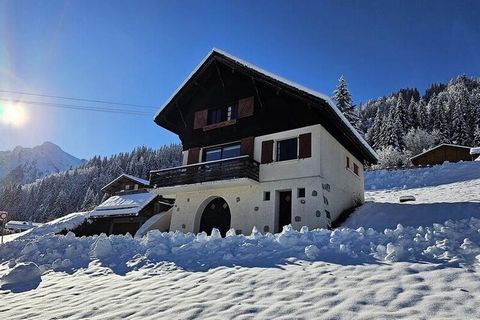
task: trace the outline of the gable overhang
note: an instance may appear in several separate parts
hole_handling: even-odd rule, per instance
[[[168,120],[168,114],[171,112],[176,112],[182,113],[178,101],[192,86],[198,85],[197,81],[204,71],[208,69],[213,63],[221,63],[232,69],[233,71],[241,73],[255,81],[272,87],[277,90],[290,94],[306,102],[309,107],[315,108],[323,112],[327,115],[329,121],[336,126],[339,130],[357,149],[367,162],[374,164],[379,162],[378,155],[349,122],[338,108],[334,104],[329,97],[325,95],[264,70],[218,49],[213,49],[209,53],[177,89],[156,114],[154,118],[155,123],[162,127],[179,135],[182,130],[178,125]]]

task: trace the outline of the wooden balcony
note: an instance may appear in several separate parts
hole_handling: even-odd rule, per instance
[[[199,183],[211,181],[228,180],[240,178],[248,178],[259,182],[259,163],[251,158],[249,155],[207,162],[153,171],[150,172],[150,185],[156,188]]]

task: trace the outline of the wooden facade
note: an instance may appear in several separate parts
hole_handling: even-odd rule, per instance
[[[196,152],[197,148],[227,143],[253,137],[319,124],[326,128],[343,146],[363,162],[375,163],[377,159],[359,139],[333,109],[326,100],[253,69],[221,53],[213,51],[198,69],[156,116],[155,123],[179,135],[184,150],[189,150],[188,164],[200,162]],[[224,108],[234,106],[239,111],[235,120],[226,119],[209,125],[209,113],[218,108]]]
[[[461,146],[457,145],[446,144],[442,144],[433,148],[411,158],[412,164],[418,166],[426,166],[440,164],[444,163],[446,161],[450,162],[467,161],[471,161],[472,157],[470,154],[470,147]]]
[[[146,190],[149,186],[149,182],[126,174],[122,174],[101,189],[105,193],[112,195],[123,191],[138,190]]]

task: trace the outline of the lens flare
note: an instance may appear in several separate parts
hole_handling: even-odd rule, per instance
[[[23,125],[27,120],[27,115],[24,106],[19,103],[7,102],[9,103],[4,103],[0,104],[0,123],[14,126],[19,127]]]

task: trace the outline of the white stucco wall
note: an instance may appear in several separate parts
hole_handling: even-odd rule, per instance
[[[278,219],[278,192],[292,190],[292,226],[297,229],[305,225],[311,228],[328,227],[331,220],[335,220],[344,210],[353,206],[356,201],[364,201],[363,165],[320,125],[316,125],[268,135],[255,137],[254,159],[260,162],[262,141],[274,140],[274,161],[276,154],[276,141],[297,137],[301,134],[312,133],[312,157],[305,159],[297,159],[260,165],[259,182],[243,179],[236,181],[219,181],[212,183],[156,189],[157,193],[176,199],[173,210],[170,230],[179,230],[185,232],[198,232],[201,214],[208,203],[216,197],[223,197],[229,206],[231,214],[231,227],[248,235],[255,225],[260,232],[279,232]],[[297,198],[297,188],[305,188],[305,198]],[[359,166],[359,176],[353,173],[353,162]],[[346,168],[346,159],[348,155],[352,164],[352,170]],[[270,201],[263,200],[265,190],[270,192]],[[326,209],[330,213],[331,219],[326,218]],[[184,152],[184,161],[186,164],[187,152]]]
[[[355,205],[357,201],[364,202],[364,168],[362,163],[347,150],[327,131],[322,126],[320,142],[322,147],[320,153],[320,157],[321,175],[326,183],[330,185],[330,191],[324,190],[324,195],[328,200],[328,204],[324,207],[331,212],[333,221],[345,210]],[[358,176],[353,171],[353,163],[357,164],[359,168]],[[350,159],[351,168],[347,169],[346,164],[346,159],[347,155]]]

